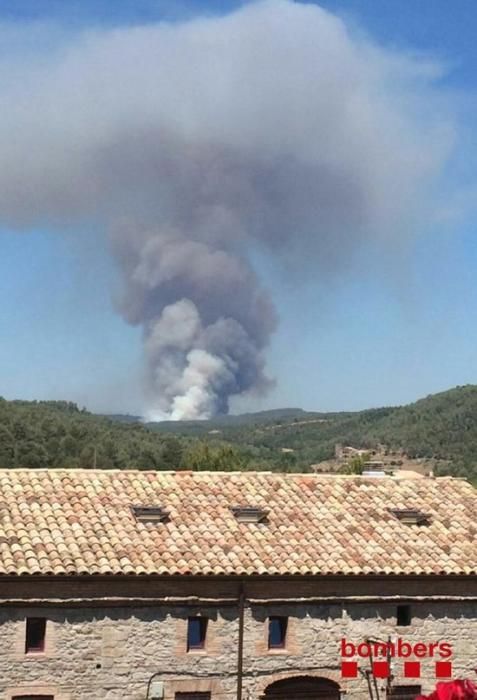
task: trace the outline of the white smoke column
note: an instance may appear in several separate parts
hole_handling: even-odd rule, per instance
[[[263,377],[263,360],[240,324],[232,319],[221,319],[204,329],[196,306],[186,298],[165,307],[159,319],[151,324],[147,331],[145,347],[150,373],[150,385],[155,389],[157,417],[168,414],[171,419],[190,419],[215,414],[226,410],[227,406],[224,401],[227,396],[242,391],[237,378],[241,377],[245,387],[261,385],[266,381]],[[150,414],[152,420],[156,415]]]
[[[412,231],[427,211],[428,198],[449,149],[451,132],[441,119],[443,101],[434,83],[438,73],[432,64],[380,49],[367,40],[350,35],[342,21],[318,7],[279,0],[255,3],[226,17],[118,30],[99,30],[79,36],[48,54],[0,62],[0,224],[21,228],[45,225],[76,228],[92,224],[108,232],[111,248],[121,270],[124,284],[118,307],[126,322],[143,326],[150,410],[176,418],[205,417],[228,410],[229,397],[248,391],[264,391],[270,384],[264,369],[264,354],[276,324],[275,310],[250,261],[254,250],[269,256],[296,276],[312,268],[317,275],[331,277],[365,241],[382,245]]]

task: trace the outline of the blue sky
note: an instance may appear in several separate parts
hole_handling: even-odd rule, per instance
[[[276,378],[276,388],[265,398],[236,400],[234,410],[289,406],[320,410],[334,410],[403,403],[458,384],[477,383],[477,224],[475,156],[470,145],[476,138],[477,45],[475,38],[477,7],[475,0],[385,0],[324,0],[320,4],[386,47],[427,55],[442,62],[448,70],[441,81],[458,106],[460,149],[448,168],[449,192],[457,191],[458,212],[447,221],[432,224],[402,254],[384,261],[375,257],[373,249],[364,246],[354,267],[326,286],[312,277],[300,285],[291,283],[265,262],[257,262],[279,308],[280,324],[268,353],[269,373]],[[112,295],[117,284],[117,272],[99,235],[91,229],[65,235],[46,229],[19,234],[5,229],[0,236],[0,394],[8,398],[68,398],[97,411],[141,412],[141,330],[126,325],[113,309]],[[20,27],[33,22],[55,26],[66,38],[80,29],[98,26],[127,26],[227,12],[242,5],[238,2],[153,2],[149,0],[47,2],[42,0],[10,0],[0,4],[0,20]],[[441,202],[443,209],[456,207],[454,201]]]

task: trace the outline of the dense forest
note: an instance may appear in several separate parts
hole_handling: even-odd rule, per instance
[[[372,409],[356,412],[328,413],[310,413],[290,408],[281,416],[270,416],[270,411],[250,417],[250,422],[236,421],[234,417],[212,421],[176,424],[157,423],[151,427],[164,433],[179,429],[182,435],[192,435],[227,441],[245,450],[256,459],[277,468],[292,470],[306,470],[310,465],[333,457],[336,443],[372,449],[382,445],[393,451],[402,451],[412,458],[434,458],[437,473],[464,476],[477,480],[477,386],[467,385],[429,396],[407,406]]]
[[[214,470],[249,469],[266,469],[288,471],[306,471],[313,464],[332,457],[336,443],[371,449],[384,444],[389,450],[405,452],[409,457],[435,458],[438,472],[477,478],[477,386],[468,385],[430,396],[407,406],[338,413],[313,413],[295,409],[283,409],[239,416],[228,416],[206,421],[170,422],[143,424],[134,416],[96,416],[70,402],[41,401],[35,402],[0,400],[0,467],[56,467],[166,469],[210,469]]]
[[[186,436],[167,435],[151,431],[138,421],[113,420],[92,414],[70,402],[62,401],[10,401],[0,398],[0,467],[26,467],[30,468],[61,467],[176,470],[174,469],[246,469],[248,461],[238,448],[216,440],[212,446],[203,441]]]

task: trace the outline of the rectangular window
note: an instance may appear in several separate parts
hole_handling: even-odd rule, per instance
[[[175,692],[175,700],[211,700],[211,692]]]
[[[397,626],[410,626],[412,620],[411,609],[411,605],[398,605],[396,614],[397,622]]]
[[[188,618],[187,647],[187,651],[205,649],[208,618],[200,616]]]
[[[46,622],[46,618],[27,618],[26,623],[25,653],[43,652],[45,647]]]
[[[413,700],[421,694],[421,685],[397,685],[391,687],[387,694],[387,700]]]
[[[12,700],[54,700],[54,697],[51,695],[23,695],[19,696],[15,695],[16,696],[13,696]]]
[[[286,644],[286,638],[288,621],[288,617],[278,617],[274,616],[269,618],[269,628],[268,645],[269,649],[277,649],[284,648]]]

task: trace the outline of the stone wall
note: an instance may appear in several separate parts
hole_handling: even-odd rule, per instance
[[[268,674],[273,673],[273,680],[290,675],[299,675],[298,669],[309,670],[314,675],[335,680],[350,698],[369,698],[368,686],[364,674],[370,667],[369,659],[354,656],[349,659],[358,661],[359,671],[358,678],[346,680],[340,678],[341,640],[345,639],[357,645],[368,638],[386,642],[390,637],[395,643],[398,637],[414,645],[420,642],[428,644],[446,640],[452,647],[453,677],[476,679],[475,669],[477,665],[477,603],[473,602],[411,603],[412,621],[411,626],[401,627],[396,626],[396,604],[371,604],[345,603],[338,605],[302,605],[256,606],[247,614],[246,640],[259,640],[263,633],[263,626],[268,615],[288,615],[291,623],[290,646],[283,652],[268,652],[261,642],[246,645],[244,668],[265,678],[259,685],[259,690],[271,682]],[[408,660],[417,660],[421,662],[422,679],[406,679],[403,674],[403,660],[391,658],[391,670],[394,676],[393,683],[397,685],[422,685],[423,692],[431,691],[435,685],[435,661],[441,658],[438,654],[432,658],[419,658],[409,655]],[[250,698],[257,698],[255,679],[248,679],[246,685],[251,691]],[[384,699],[386,681],[377,681]]]
[[[238,610],[236,605],[163,605],[128,607],[9,606],[0,608],[0,698],[7,700],[22,694],[52,694],[56,700],[145,700],[148,683],[153,674],[164,683],[164,700],[173,700],[177,691],[210,691],[213,700],[236,700]],[[476,678],[474,669],[477,665],[477,603],[471,599],[462,601],[412,602],[412,625],[404,627],[396,627],[396,603],[360,603],[355,602],[317,603],[247,603],[245,611],[243,700],[257,700],[271,682],[291,676],[310,675],[335,680],[351,699],[369,698],[365,677],[343,681],[340,676],[340,644],[342,637],[356,644],[369,637],[386,641],[389,634],[394,641],[399,636],[410,643],[446,641],[453,646],[454,677]],[[45,652],[24,655],[26,615],[48,617]],[[209,620],[206,650],[186,652],[187,617],[196,614],[206,615]],[[271,615],[289,616],[289,624],[286,649],[269,651],[267,643],[267,618]],[[425,693],[435,685],[434,659],[421,659],[423,679],[415,680],[401,678],[402,662],[393,663],[394,682],[400,684],[421,684]],[[369,667],[368,659],[360,659],[361,671]]]

